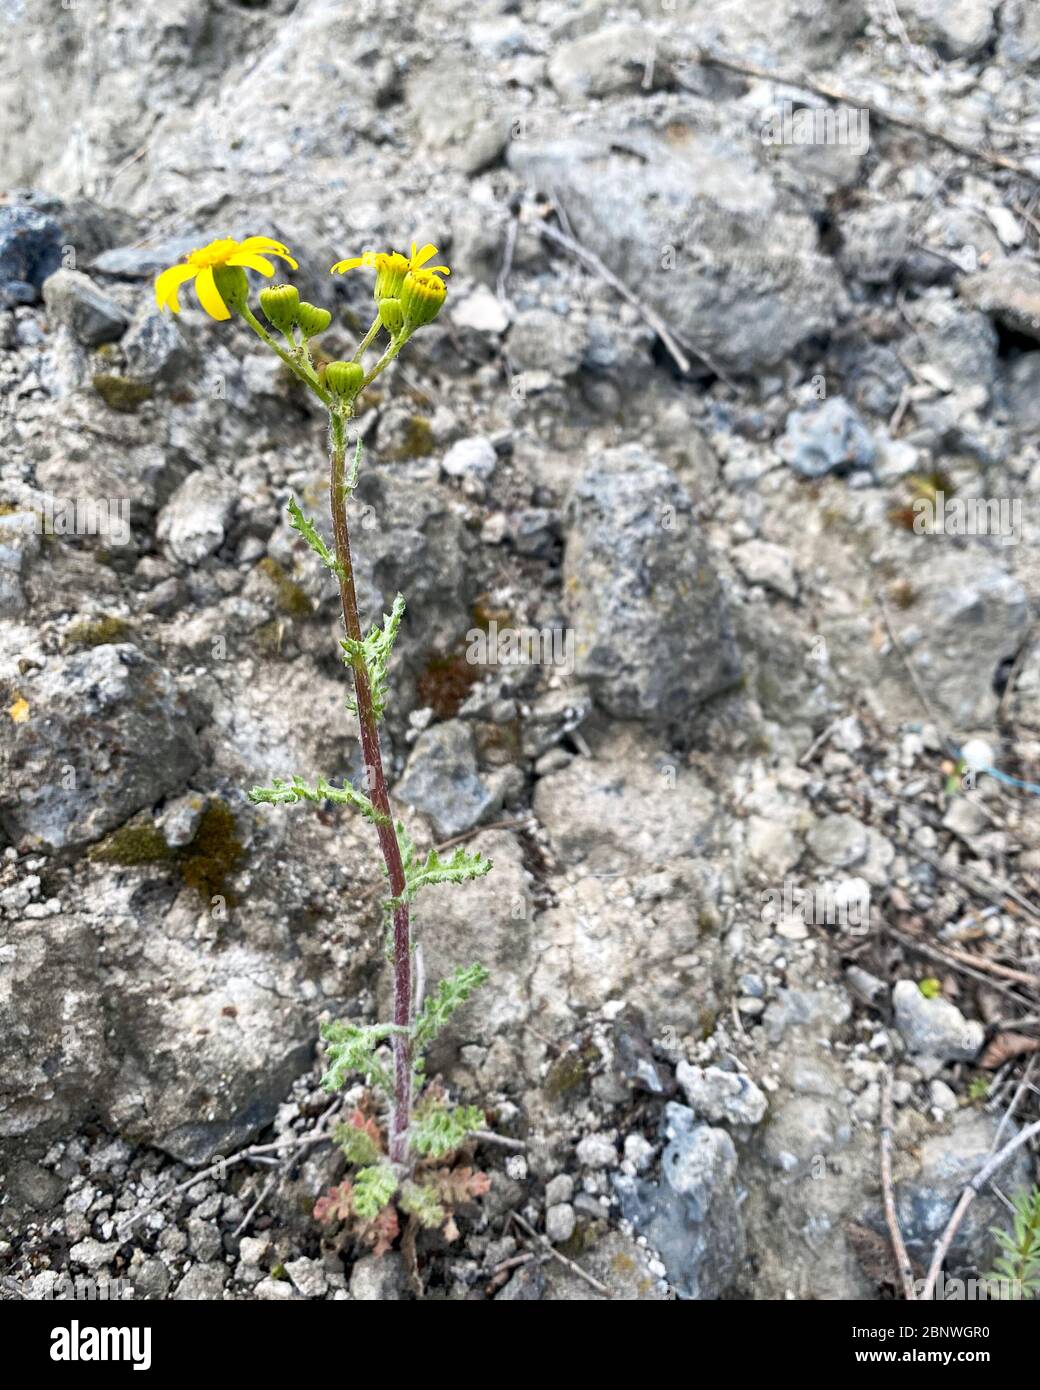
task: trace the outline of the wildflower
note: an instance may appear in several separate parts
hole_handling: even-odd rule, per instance
[[[194,278],[197,296],[202,307],[213,319],[222,320],[230,318],[229,302],[234,307],[243,302],[247,286],[244,269],[252,269],[267,277],[274,275],[274,268],[267,256],[273,255],[285,260],[294,270],[299,265],[283,244],[268,237],[254,236],[241,242],[230,238],[219,239],[189,253],[183,263],[168,268],[158,276],[155,283],[156,301],[159,307],[179,312],[179,286]]]
[[[418,249],[413,240],[410,259],[397,251],[388,253],[367,251],[360,256],[337,262],[331,269],[330,273],[342,274],[362,266],[376,269],[376,282],[373,294],[377,302],[387,299],[395,299],[399,297],[406,277],[410,272],[422,269],[437,253],[437,249],[431,242]],[[446,275],[451,273],[445,265],[427,268]]]
[[[13,722],[18,723],[26,722],[28,720],[30,707],[28,701],[19,694],[10,707],[8,707],[7,712]]]
[[[331,314],[328,310],[313,305],[305,301],[301,301],[298,306],[297,323],[303,335],[307,339],[317,336],[324,332],[331,322]]]
[[[400,304],[404,315],[405,327],[409,331],[433,320],[440,311],[446,296],[446,287],[437,274],[430,270],[420,269],[411,271],[405,278],[400,295]]]

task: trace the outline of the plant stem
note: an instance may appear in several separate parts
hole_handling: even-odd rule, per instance
[[[356,350],[352,360],[356,362],[360,362],[365,352],[377,335],[382,325],[378,314],[375,320],[362,340]]]
[[[393,1034],[394,1092],[390,1129],[390,1157],[393,1162],[406,1161],[411,1110],[412,1068],[411,1056],[412,970],[409,907],[403,900],[406,886],[400,847],[392,817],[369,678],[361,657],[352,662],[366,790],[380,815],[377,831],[393,899],[394,1024],[403,1031]],[[330,412],[331,444],[330,503],[344,623],[348,637],[357,643],[362,641],[347,522],[345,477],[346,427],[342,414]]]

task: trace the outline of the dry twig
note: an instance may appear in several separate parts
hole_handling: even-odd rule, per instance
[[[909,1301],[916,1300],[912,1268],[899,1225],[894,1196],[891,1155],[893,1120],[893,1107],[890,1075],[886,1067],[882,1074],[880,1112],[880,1168],[885,1216],[895,1260],[903,1287],[905,1298]]]

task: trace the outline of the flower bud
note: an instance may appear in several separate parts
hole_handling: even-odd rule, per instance
[[[339,400],[350,401],[358,394],[364,380],[365,373],[361,363],[341,361],[333,361],[326,365],[324,374],[326,387]]]
[[[319,335],[327,329],[331,321],[331,314],[328,310],[317,307],[305,301],[300,301],[297,311],[296,321],[300,328],[304,338],[308,339]]]
[[[293,285],[284,284],[279,286],[265,289],[260,292],[259,298],[261,307],[267,319],[276,330],[288,334],[296,322],[299,305],[298,291]]]
[[[420,269],[409,273],[405,278],[401,291],[400,300],[406,326],[409,330],[432,321],[440,311],[446,296],[445,283],[434,273]]]
[[[241,267],[218,265],[213,268],[214,279],[218,293],[226,306],[233,311],[240,312],[248,304],[249,285],[245,270]]]
[[[383,326],[392,338],[396,338],[403,328],[404,322],[404,314],[399,300],[390,298],[380,300],[378,307],[379,317]]]

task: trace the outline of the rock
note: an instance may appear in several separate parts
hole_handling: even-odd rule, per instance
[[[568,618],[575,628],[576,674],[588,682],[600,706],[616,718],[642,720],[661,726],[688,719],[693,709],[739,680],[740,664],[723,592],[693,517],[690,498],[670,469],[650,456],[641,444],[610,450],[585,470],[574,486],[568,504],[569,527],[564,560],[564,592]]]
[[[45,305],[52,320],[68,328],[79,342],[87,346],[94,346],[119,339],[127,328],[128,318],[118,304],[102,292],[87,275],[75,270],[58,269],[44,282],[42,291]]]
[[[262,1301],[294,1301],[298,1298],[293,1284],[286,1280],[268,1276],[257,1283],[253,1290],[253,1298]]]
[[[500,808],[501,800],[479,774],[476,757],[476,748],[472,727],[463,721],[452,720],[438,724],[422,733],[417,740],[403,777],[395,789],[397,799],[429,816],[439,840],[449,839],[471,829]]]
[[[483,435],[459,440],[449,450],[442,462],[442,468],[450,477],[465,478],[471,477],[487,483],[493,475],[497,464],[497,455],[492,442]]]
[[[993,559],[978,553],[943,550],[943,539],[936,537],[927,566],[914,568],[910,574],[910,604],[904,608],[890,608],[890,618],[904,658],[891,651],[886,655],[885,668],[902,688],[909,688],[902,660],[909,661],[932,702],[952,724],[962,729],[987,728],[995,715],[998,697],[994,690],[994,675],[1018,653],[1029,621],[1029,605],[1021,582]]]
[[[249,1266],[260,1266],[268,1252],[270,1248],[270,1240],[264,1237],[243,1237],[240,1244],[239,1251],[240,1262]]]
[[[766,1097],[749,1077],[738,1073],[725,1071],[718,1067],[699,1068],[683,1060],[676,1069],[676,1077],[691,1109],[696,1115],[712,1124],[756,1125],[762,1120],[767,1108]]]
[[[286,1262],[285,1269],[294,1286],[302,1296],[309,1298],[323,1298],[328,1288],[326,1271],[320,1260],[304,1257]]]
[[[1000,32],[997,47],[998,54],[1007,62],[1026,67],[1035,66],[1040,60],[1040,10],[1028,0],[1006,0],[1000,12]]]
[[[618,1157],[615,1144],[608,1136],[597,1133],[586,1135],[578,1144],[576,1150],[576,1156],[581,1166],[596,1169],[617,1167]]]
[[[221,1231],[214,1222],[195,1216],[188,1218],[187,1227],[189,1243],[192,1253],[199,1261],[204,1263],[215,1260],[223,1251]]]
[[[997,0],[906,0],[901,9],[903,20],[912,38],[921,38],[936,48],[944,58],[965,58],[979,54],[991,43],[994,33]]]
[[[951,390],[967,390],[980,385],[989,395],[996,377],[998,340],[996,331],[987,315],[946,297],[946,292],[931,292],[915,301],[913,319],[918,340],[910,356],[945,378]]]
[[[22,583],[31,562],[39,553],[41,543],[38,531],[39,522],[36,513],[25,511],[0,515],[0,618],[10,618],[24,611],[27,603]]]
[[[451,319],[456,328],[490,336],[498,336],[504,333],[509,325],[509,317],[499,298],[486,286],[481,285],[469,294],[451,303]]]
[[[910,980],[901,980],[894,986],[892,994],[896,1025],[910,1053],[935,1058],[942,1061],[971,1061],[976,1057],[984,1041],[985,1029],[981,1023],[967,1020],[953,1004],[942,998],[926,998],[917,985]]]
[[[999,1117],[972,1108],[956,1112],[939,1133],[930,1134],[914,1148],[919,1167],[915,1175],[896,1183],[896,1205],[900,1226],[910,1254],[926,1268],[937,1242],[967,1184],[977,1175],[992,1151]],[[989,1187],[971,1203],[953,1242],[945,1268],[946,1277],[954,1276],[958,1267],[968,1266],[971,1273],[990,1269],[997,1248],[990,1232],[993,1225],[1005,1230],[1011,1223],[1007,1209]],[[1031,1186],[1033,1179],[1031,1159],[1023,1146],[996,1180],[1003,1192],[1012,1195]],[[1015,1136],[1015,1126],[1004,1128],[1002,1144]],[[877,1229],[883,1229],[881,1211],[874,1216]]]
[[[228,1272],[227,1267],[221,1262],[193,1264],[180,1280],[172,1296],[175,1301],[209,1301],[221,1299]]]
[[[38,300],[44,281],[60,267],[63,239],[62,229],[54,219],[27,206],[0,207],[0,306],[32,303]]]
[[[845,1022],[850,1017],[851,1009],[847,994],[842,990],[834,988],[824,988],[817,990],[780,989],[775,1000],[768,1005],[763,1019],[767,1040],[775,1045],[791,1030],[811,1030],[815,1033],[824,1034]]]
[[[872,285],[889,283],[903,267],[909,247],[913,204],[908,202],[885,202],[878,205],[855,210],[843,217],[841,225],[842,242],[839,254],[839,260],[845,274]]]
[[[90,1272],[96,1274],[110,1265],[119,1248],[119,1241],[104,1243],[92,1238],[88,1238],[72,1246],[68,1253],[71,1261],[82,1266]]]
[[[830,472],[872,467],[875,457],[875,447],[869,431],[855,411],[842,396],[829,397],[820,407],[793,411],[788,415],[785,430],[777,445],[778,451],[787,464],[803,476],[813,478],[822,476]]]
[[[234,489],[222,479],[202,470],[190,474],[159,513],[156,529],[157,539],[164,542],[170,555],[182,565],[192,568],[221,547],[233,512],[235,496]]]
[[[206,243],[205,235],[201,232],[195,235],[169,239],[151,247],[137,245],[109,248],[94,258],[92,267],[95,272],[123,279],[150,279],[169,266],[178,262],[190,251]]]
[[[568,1203],[560,1203],[547,1207],[545,1218],[545,1235],[554,1244],[564,1243],[569,1240],[574,1232],[576,1224],[576,1218],[574,1208]]]
[[[121,343],[128,375],[134,380],[151,384],[160,380],[172,380],[190,363],[192,353],[175,318],[169,313],[149,312],[131,325]]]
[[[553,1206],[570,1202],[574,1192],[574,1178],[568,1174],[558,1174],[546,1183],[545,1198],[547,1208]]]
[[[958,293],[965,302],[989,315],[1012,330],[1040,341],[1040,272],[1032,258],[1021,255],[996,261],[989,266],[961,279],[958,285]]]
[[[0,751],[0,826],[13,840],[29,834],[57,848],[87,844],[126,820],[129,816],[181,787],[202,758],[191,704],[167,671],[130,643],[101,646],[48,660],[45,668],[21,686],[30,707],[29,717],[4,738]]]
[[[572,319],[540,307],[522,311],[516,318],[509,332],[506,349],[512,367],[519,372],[547,371],[554,379],[560,380],[573,374],[580,367],[585,349],[586,337],[584,332]]]
[[[580,1257],[582,1267],[609,1290],[611,1301],[666,1301],[669,1297],[666,1285],[660,1277],[660,1265],[654,1270],[650,1253],[633,1238],[618,1231],[608,1230],[591,1244],[587,1238]],[[543,1298],[555,1301],[603,1301],[603,1296],[571,1270],[555,1261],[551,1261],[542,1267],[544,1283]]]
[[[798,586],[793,555],[784,547],[762,540],[750,540],[736,547],[733,553],[734,563],[749,583],[762,585],[791,599],[797,598]]]
[[[671,1285],[681,1299],[717,1300],[733,1287],[743,1258],[744,1238],[738,1203],[736,1153],[728,1133],[698,1122],[692,1111],[674,1103],[667,1104],[661,1132],[668,1141],[662,1156],[660,1184],[622,1174],[612,1179],[625,1217],[661,1256]]]
[[[548,74],[553,86],[565,102],[575,104],[620,93],[651,90],[671,86],[674,80],[666,42],[650,43],[645,30],[632,24],[609,25],[555,48],[548,63]]]
[[[701,854],[710,842],[715,820],[714,799],[692,770],[679,768],[641,739],[614,742],[594,758],[576,759],[563,769],[539,780],[535,787],[534,808],[563,862],[582,864],[588,869],[604,869],[618,862],[657,868],[674,860]],[[669,812],[663,820],[655,810],[658,796],[666,798]]]
[[[817,821],[806,837],[809,847],[822,863],[840,868],[846,868],[859,863],[866,857],[869,845],[868,828],[849,814],[831,814]]]
[[[578,240],[602,259],[619,278],[659,311],[688,342],[726,369],[742,374],[788,359],[804,340],[833,326],[844,295],[832,261],[818,252],[816,230],[794,197],[778,188],[764,164],[764,150],[727,129],[723,118],[704,112],[670,122],[666,132],[636,118],[624,122],[609,117],[578,132],[543,140],[517,139],[510,143],[507,160],[534,189],[552,193],[562,205]]]
[[[349,1286],[351,1298],[357,1301],[397,1301],[402,1299],[405,1283],[405,1274],[401,1256],[395,1251],[382,1256],[365,1256],[355,1262],[351,1274]]]

